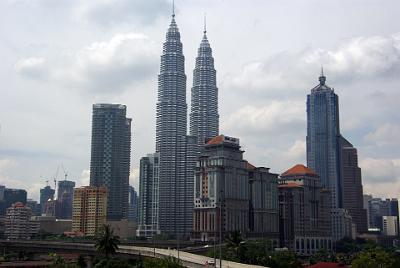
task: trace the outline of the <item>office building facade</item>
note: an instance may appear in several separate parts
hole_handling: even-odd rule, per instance
[[[151,237],[155,235],[160,234],[159,225],[159,207],[159,153],[149,154],[145,157],[142,157],[140,161],[139,190],[139,213],[137,236],[142,237]]]
[[[138,196],[136,191],[134,187],[133,186],[129,186],[129,201],[128,206],[129,204],[128,213],[128,220],[136,223],[138,220]]]
[[[352,218],[353,221],[356,225],[356,232],[360,234],[368,232],[367,211],[363,207],[363,189],[361,177],[361,169],[358,165],[358,158],[357,149],[347,140],[343,137],[341,137],[341,161],[343,184],[343,208],[347,210]]]
[[[239,230],[243,233],[249,232],[249,176],[247,166],[247,161],[243,159],[243,152],[240,148],[239,140],[228,136],[219,135],[206,143],[202,152],[196,164],[195,175],[195,180],[194,217],[193,224],[192,239],[196,240],[207,241],[218,239],[220,232],[223,237],[230,232]]]
[[[41,189],[40,190],[40,202],[41,210],[42,214],[44,214],[46,209],[46,203],[50,200],[55,200],[54,196],[55,194],[55,189],[53,189],[49,186],[48,185]]]
[[[93,104],[92,131],[91,153],[90,174],[90,186],[98,187],[103,186],[107,187],[108,191],[107,212],[107,220],[115,220],[126,219],[128,215],[129,182],[130,166],[131,142],[131,119],[126,117],[126,106],[119,104]]]
[[[62,219],[71,219],[72,217],[72,212],[73,194],[75,185],[75,181],[63,180],[58,182],[57,202],[58,210],[56,214],[57,218]]]
[[[12,206],[12,204],[19,202],[23,204],[24,206],[27,202],[27,194],[26,190],[20,189],[14,189],[3,187],[0,191],[3,198],[0,202],[0,216],[4,216],[6,213],[6,209]]]
[[[275,241],[275,245],[278,245],[279,237],[279,221],[278,198],[278,174],[270,173],[269,168],[261,167],[256,167],[248,163],[249,183],[249,232],[248,236],[255,237],[259,239],[267,239]]]
[[[311,90],[311,93],[307,97],[307,166],[315,171],[319,175],[323,187],[328,189],[331,193],[332,208],[342,208],[342,195],[341,191],[342,187],[341,168],[341,148],[340,143],[341,139],[339,123],[339,100],[333,89],[326,85],[326,78],[322,72],[319,78],[319,84]]]

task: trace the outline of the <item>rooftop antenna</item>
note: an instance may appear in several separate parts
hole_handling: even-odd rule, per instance
[[[322,66],[321,64],[321,77],[324,76],[323,64]]]
[[[175,9],[174,0],[172,2],[172,17],[175,17]]]

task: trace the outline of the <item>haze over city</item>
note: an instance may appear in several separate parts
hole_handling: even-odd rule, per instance
[[[363,175],[364,192],[379,196],[400,197],[400,129],[398,107],[400,80],[400,33],[397,22],[400,15],[400,3],[395,1],[275,1],[189,1],[177,0],[176,5],[176,18],[182,38],[187,84],[188,103],[197,47],[202,37],[204,14],[207,13],[207,35],[213,50],[219,95],[220,133],[239,138],[248,160],[255,165],[271,167],[271,171],[280,173],[296,163],[305,163],[306,111],[306,96],[317,83],[322,64],[329,84],[339,96],[341,131],[357,147]],[[161,51],[171,12],[171,1],[51,1],[47,0],[27,1],[10,0],[0,2],[0,78],[2,82],[0,104],[0,184],[11,187],[27,189],[29,198],[38,199],[40,188],[53,179],[57,169],[62,164],[78,185],[89,185],[90,143],[92,104],[100,102],[127,104],[127,116],[132,118],[131,184],[137,186],[139,158],[154,150],[157,79]],[[64,178],[60,170],[58,179]]]

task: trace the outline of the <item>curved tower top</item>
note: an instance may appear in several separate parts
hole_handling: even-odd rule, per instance
[[[216,71],[214,67],[214,59],[212,55],[212,51],[207,36],[206,26],[204,25],[203,37],[200,44],[193,74],[193,85],[191,93],[191,103],[190,126],[190,135],[197,137],[197,144],[200,146],[204,146],[206,138],[213,138],[219,134],[218,94],[218,89],[216,85]]]

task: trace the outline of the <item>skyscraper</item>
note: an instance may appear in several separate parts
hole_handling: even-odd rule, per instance
[[[102,186],[106,186],[108,190],[107,209],[107,220],[119,220],[128,216],[128,197],[129,183],[130,163],[131,141],[131,119],[126,117],[126,106],[119,104],[93,104],[92,131],[91,155],[90,174],[90,185],[98,187]]]
[[[140,161],[139,193],[139,216],[138,225],[137,236],[146,237],[151,237],[156,234],[160,234],[159,225],[159,157],[158,152],[154,154],[148,154],[146,157],[142,157]]]
[[[163,46],[163,53],[161,57],[160,73],[158,77],[158,93],[156,129],[156,151],[159,155],[159,225],[162,232],[174,236],[179,236],[188,234],[192,223],[192,213],[193,203],[188,204],[187,200],[193,200],[193,179],[187,179],[187,125],[186,82],[186,77],[184,69],[184,56],[182,50],[182,44],[180,40],[180,34],[175,19],[174,12],[166,36],[166,40]]]
[[[343,137],[341,137],[341,161],[343,181],[343,208],[347,209],[353,220],[356,225],[356,230],[359,234],[368,232],[367,216],[367,212],[363,207],[363,189],[361,177],[361,170],[358,166],[358,160],[357,149],[347,140]]]
[[[218,135],[219,131],[218,97],[218,89],[216,85],[216,71],[214,67],[214,59],[212,55],[212,50],[208,41],[206,33],[206,25],[204,25],[204,34],[199,48],[194,71],[193,72],[193,85],[191,93],[191,103],[190,126],[190,135],[197,138],[197,143],[200,149],[204,145],[207,138],[212,138]]]
[[[331,200],[332,204],[332,208],[342,208],[342,189],[341,166],[341,155],[339,119],[339,109],[338,98],[333,89],[329,87],[325,84],[326,78],[322,72],[319,78],[319,84],[311,90],[311,94],[307,95],[307,166],[314,170],[320,177],[322,186],[330,191],[332,196]]]
[[[75,182],[67,180],[66,181],[66,177],[65,180],[59,181],[58,184],[57,200],[58,206],[57,217],[61,219],[71,219],[72,217],[72,209],[73,195],[75,184]]]

